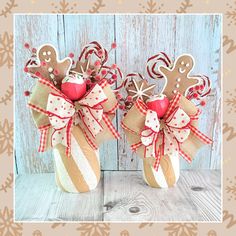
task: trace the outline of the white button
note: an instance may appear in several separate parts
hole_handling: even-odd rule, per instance
[[[55,78],[54,74],[50,74],[50,78],[54,79]]]
[[[173,90],[174,95],[176,92],[177,94],[177,90]]]
[[[179,82],[181,81],[181,78],[177,78],[176,81]]]
[[[48,69],[49,72],[52,72],[53,70],[52,66],[51,68],[50,66]]]
[[[178,84],[176,84],[175,87],[178,88],[181,86]]]

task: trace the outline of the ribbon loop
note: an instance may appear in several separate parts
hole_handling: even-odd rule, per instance
[[[190,162],[192,158],[183,151],[180,147],[182,143],[188,139],[190,132],[204,143],[209,144],[213,142],[210,139],[199,131],[196,127],[192,125],[192,121],[197,120],[200,113],[199,109],[195,115],[188,115],[183,109],[179,107],[179,103],[181,96],[178,92],[172,100],[168,109],[167,110],[166,114],[161,121],[161,125],[157,117],[157,113],[146,108],[145,112],[141,112],[145,115],[145,125],[140,135],[141,142],[132,145],[132,149],[134,150],[138,148],[142,145],[145,147],[144,158],[150,157],[154,157],[156,160],[154,164],[154,169],[157,170],[160,162],[161,155],[170,155],[176,152],[178,152],[182,155],[184,159]],[[128,128],[124,126],[125,130]],[[135,102],[138,103],[139,101]]]

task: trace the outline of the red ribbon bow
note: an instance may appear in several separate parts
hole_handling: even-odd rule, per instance
[[[51,146],[53,147],[60,143],[66,147],[66,153],[67,157],[70,153],[71,143],[71,135],[72,125],[80,125],[85,135],[86,139],[93,149],[97,149],[97,146],[93,140],[88,135],[87,131],[95,138],[97,134],[101,132],[103,129],[101,121],[105,121],[104,122],[112,133],[114,137],[119,138],[119,134],[118,133],[113,126],[111,122],[103,110],[102,103],[107,102],[107,97],[103,91],[101,86],[97,84],[80,100],[74,103],[69,99],[60,91],[51,85],[50,82],[40,79],[39,82],[53,89],[56,93],[52,92],[49,93],[48,97],[46,110],[39,108],[32,104],[29,104],[30,107],[39,112],[43,113],[49,117],[50,124],[43,126],[39,127],[41,132],[39,152],[43,152],[46,150],[49,131],[52,130],[51,137]]]
[[[211,144],[212,140],[202,133],[195,127],[191,124],[193,120],[197,120],[200,113],[200,109],[194,116],[188,116],[183,109],[178,106],[181,96],[182,95],[178,93],[172,100],[164,117],[161,121],[161,124],[158,118],[156,112],[146,109],[145,127],[144,128],[140,135],[141,137],[141,141],[135,144],[131,145],[131,150],[136,151],[141,145],[145,145],[145,150],[144,157],[154,157],[156,160],[154,164],[154,168],[157,172],[160,162],[161,156],[164,155],[169,155],[173,154],[177,152],[181,154],[186,161],[191,162],[192,158],[181,149],[180,144],[187,140],[190,133],[191,132],[198,138],[202,141],[207,144]],[[145,104],[141,104],[140,108],[144,113]]]

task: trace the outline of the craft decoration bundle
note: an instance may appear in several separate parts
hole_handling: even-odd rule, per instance
[[[85,192],[94,189],[98,184],[100,177],[100,168],[98,148],[101,143],[112,138],[118,139],[120,136],[112,123],[118,104],[114,91],[111,89],[111,85],[115,83],[118,77],[122,78],[122,73],[115,63],[109,67],[107,64],[109,52],[105,49],[97,42],[92,42],[84,47],[77,61],[72,60],[74,54],[70,52],[69,56],[59,61],[57,50],[50,44],[43,45],[38,49],[31,49],[32,54],[25,66],[24,71],[37,80],[36,84],[32,91],[26,91],[24,95],[30,95],[29,101],[28,105],[32,111],[33,118],[37,127],[41,133],[39,149],[39,152],[43,152],[52,147],[54,152],[56,180],[58,185],[62,190],[70,192]],[[111,50],[117,48],[114,42],[111,46]],[[24,44],[26,48],[30,49],[28,44]]]
[[[209,78],[203,75],[190,75],[194,65],[194,60],[192,56],[187,54],[182,55],[173,62],[163,51],[149,58],[147,62],[147,75],[156,82],[150,84],[140,73],[129,73],[123,81],[122,72],[116,64],[107,65],[110,51],[116,48],[116,43],[113,43],[109,52],[96,42],[91,42],[83,48],[77,61],[73,60],[75,54],[71,53],[67,57],[59,61],[57,50],[51,45],[47,44],[43,45],[38,49],[32,48],[26,43],[25,47],[31,51],[31,56],[25,66],[24,71],[37,81],[32,91],[26,91],[25,95],[30,96],[28,105],[32,111],[34,121],[41,134],[39,152],[44,152],[49,148],[53,148],[56,179],[57,184],[63,191],[74,192],[85,192],[94,189],[98,184],[100,177],[100,168],[98,148],[101,143],[112,138],[119,139],[120,135],[112,124],[112,120],[118,107],[125,112],[121,124],[132,150],[137,153],[143,160],[143,176],[147,184],[153,187],[169,187],[174,185],[179,177],[179,156],[183,157],[187,162],[191,162],[196,151],[204,144],[211,144],[212,140],[198,129],[198,120],[201,114],[200,105],[205,106],[205,99],[211,90],[211,84]],[[156,85],[161,79],[165,82],[161,92],[156,93]],[[111,86],[115,84],[120,79],[122,84],[113,90]]]
[[[212,140],[202,133],[198,128],[198,121],[201,111],[197,105],[205,106],[205,100],[203,100],[211,91],[210,82],[209,77],[200,75],[191,76],[190,73],[194,65],[194,61],[191,55],[182,55],[176,59],[174,64],[165,53],[161,52],[147,60],[147,72],[150,78],[159,80],[164,79],[165,83],[162,90],[159,94],[155,94],[155,84],[150,84],[140,74],[136,73],[128,74],[123,84],[127,95],[125,99],[120,96],[121,109],[125,111],[124,117],[121,124],[129,142],[132,150],[137,153],[143,160],[143,173],[144,179],[151,187],[166,187],[173,186],[177,181],[179,177],[179,156],[182,156],[187,162],[191,162],[192,159],[197,150],[204,144],[211,144]],[[190,100],[195,100],[199,103],[196,105]]]

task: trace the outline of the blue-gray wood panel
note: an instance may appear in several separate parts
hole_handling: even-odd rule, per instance
[[[212,95],[203,109],[203,113],[200,122],[200,129],[207,134],[214,137],[214,145],[204,147],[199,151],[191,166],[182,161],[180,166],[184,169],[193,169],[197,168],[208,169],[220,169],[221,157],[221,132],[220,128],[221,120],[220,70],[220,50],[221,20],[220,16],[213,15],[209,16],[199,15],[114,15],[46,15],[30,16],[18,15],[15,18],[15,105],[15,148],[17,169],[19,173],[53,172],[53,157],[51,151],[38,155],[37,150],[39,139],[39,135],[34,125],[29,111],[26,105],[28,100],[21,94],[35,83],[32,78],[27,79],[23,71],[23,64],[29,55],[25,53],[24,42],[28,42],[33,46],[37,47],[44,43],[53,43],[58,49],[60,57],[64,57],[73,51],[76,59],[85,43],[95,40],[99,41],[107,49],[115,39],[119,47],[115,52],[111,52],[109,62],[118,64],[125,74],[132,72],[140,72],[148,79],[145,69],[145,64],[148,57],[160,51],[164,51],[173,58],[183,53],[190,53],[195,57],[196,63],[193,74],[205,74],[210,77],[213,85]],[[118,125],[122,117],[119,111],[114,123],[122,134],[123,140],[108,142],[101,146],[100,151],[102,170],[136,170],[141,168],[142,164],[139,158],[132,154],[121,129]],[[158,88],[162,87],[162,81],[149,81],[158,83]]]

